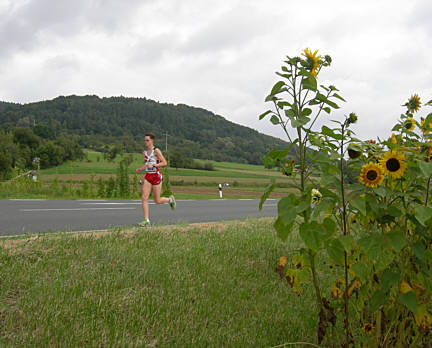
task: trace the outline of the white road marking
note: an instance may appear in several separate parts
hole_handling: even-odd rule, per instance
[[[139,202],[90,202],[92,203],[87,202],[85,203],[80,203],[83,205],[127,205],[125,204],[134,205],[141,205],[141,202],[137,203]],[[153,203],[148,203],[151,204]]]
[[[19,210],[23,212],[42,211],[80,211],[99,210],[134,210],[137,208],[129,207],[122,207],[112,208],[106,207],[108,208],[50,208],[30,209],[21,209]]]
[[[104,202],[107,200],[98,200],[92,199],[88,199],[86,200],[76,200],[79,202]]]

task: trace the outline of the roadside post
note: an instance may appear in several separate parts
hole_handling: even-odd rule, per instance
[[[223,198],[223,190],[222,192],[223,187],[229,187],[229,183],[227,183],[225,182],[224,184],[220,184],[218,185],[219,189],[219,197],[222,198]]]

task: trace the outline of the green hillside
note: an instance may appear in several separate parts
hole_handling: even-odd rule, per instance
[[[189,157],[221,161],[262,164],[264,155],[274,148],[285,148],[287,143],[277,138],[265,135],[247,127],[236,124],[207,110],[181,104],[177,105],[157,102],[149,99],[120,97],[100,98],[96,96],[61,96],[52,100],[23,104],[0,103],[0,125],[5,131],[17,126],[33,128],[35,134],[45,138],[54,137],[60,133],[73,134],[81,146],[99,151],[106,151],[107,147],[118,143],[127,152],[141,151],[145,132],[154,132],[158,137],[158,143],[163,149],[165,144],[165,133],[169,134],[168,140],[169,146],[179,148]]]

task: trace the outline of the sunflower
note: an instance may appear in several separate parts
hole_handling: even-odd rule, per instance
[[[317,76],[319,65],[320,67],[319,60],[321,57],[322,56],[317,56],[318,50],[316,50],[313,54],[312,51],[308,48],[307,48],[302,52],[305,52],[301,54],[306,57],[306,59],[309,64],[311,68],[311,74],[315,77]]]
[[[392,135],[390,139],[390,142],[395,145],[397,144],[397,140],[395,135],[393,132]]]
[[[344,285],[344,281],[340,278],[337,278],[335,282],[332,285],[331,294],[332,296],[335,300],[341,297],[343,293],[342,289],[340,288]]]
[[[383,178],[383,170],[380,165],[375,163],[369,162],[370,163],[363,166],[360,174],[359,181],[363,184],[369,187],[376,187],[382,182]]]
[[[411,117],[408,117],[406,121],[404,122],[403,127],[407,130],[411,131],[414,130],[416,124],[415,120]]]
[[[311,192],[311,203],[315,204],[319,204],[322,200],[322,194],[316,189],[312,189]]]
[[[429,131],[428,127],[431,128],[432,128],[432,123],[429,123],[427,128],[426,126],[425,123],[426,120],[423,118],[421,118],[420,128],[422,132],[426,135],[430,133],[430,129]]]
[[[402,177],[407,167],[407,163],[405,161],[406,157],[404,153],[393,151],[387,151],[384,155],[380,162],[382,169],[383,167],[384,174],[396,179]]]
[[[432,159],[432,141],[429,141],[429,146],[427,148],[426,152],[426,156],[424,160],[427,162],[430,162]]]
[[[367,323],[363,326],[362,330],[366,333],[369,334],[373,331],[373,327],[371,323]]]
[[[419,109],[421,104],[419,96],[417,94],[413,94],[409,99],[406,105],[407,105],[409,111],[413,112],[417,112]]]

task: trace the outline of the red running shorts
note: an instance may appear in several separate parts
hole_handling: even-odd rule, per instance
[[[154,185],[158,185],[162,182],[163,178],[161,173],[159,172],[155,173],[147,173],[145,176],[145,180],[147,180],[150,184]]]

